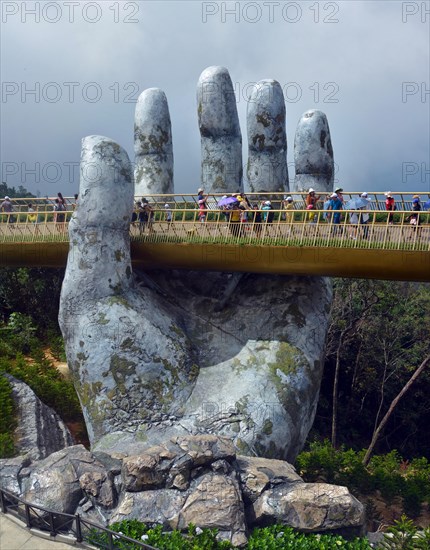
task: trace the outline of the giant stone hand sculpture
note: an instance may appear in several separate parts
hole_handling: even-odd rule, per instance
[[[61,296],[60,323],[65,342],[68,361],[83,409],[93,449],[133,453],[177,435],[207,433],[230,436],[240,453],[293,460],[302,447],[314,418],[322,372],[322,359],[332,287],[327,279],[245,274],[241,276],[224,273],[165,271],[146,273],[145,280],[150,286],[142,286],[131,268],[128,231],[134,191],[131,165],[125,151],[110,139],[92,135],[83,140],[81,164],[80,203],[70,223],[70,252]],[[212,167],[213,188],[216,181],[225,181],[223,153],[232,159],[232,150],[236,151],[236,162],[242,162],[234,128],[233,150],[223,138],[217,152],[220,161]],[[210,102],[198,105],[203,141],[218,134],[219,121],[203,110],[213,108]],[[225,75],[225,69],[211,69],[211,73]]]

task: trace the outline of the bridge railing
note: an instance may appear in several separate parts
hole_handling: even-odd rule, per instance
[[[140,548],[144,550],[157,550],[156,548],[111,530],[103,526],[83,518],[78,514],[73,515],[54,511],[30,503],[5,490],[0,487],[0,512],[9,514],[24,522],[29,529],[34,528],[48,533],[53,537],[60,535],[65,535],[75,538],[76,542],[89,544],[93,547],[102,548],[108,550],[115,550],[119,548],[123,550]]]
[[[266,200],[271,200],[275,206],[280,208],[287,195],[292,197],[295,211],[306,209],[307,192],[277,193],[273,192],[269,193],[248,193],[244,194],[251,204],[259,204]],[[154,208],[162,210],[167,202],[174,210],[186,207],[191,208],[198,207],[198,199],[197,194],[166,194],[162,195],[149,195],[145,197]],[[11,198],[15,213],[27,212],[29,204],[38,212],[54,212],[56,197],[42,197],[32,198]],[[412,211],[412,202],[414,197],[421,195],[423,203],[427,201],[424,193],[417,192],[392,192],[391,194],[394,199],[397,211]],[[381,192],[369,193],[370,207],[375,211],[385,211],[385,193]],[[209,193],[205,194],[208,210],[216,210],[219,200],[226,195]],[[66,209],[69,217],[80,201],[72,197],[64,197]],[[349,200],[361,197],[361,192],[342,192],[345,205]],[[320,197],[318,208],[323,210],[323,203],[331,193],[316,192]],[[139,195],[135,197],[135,202],[140,201],[143,197]]]
[[[308,246],[430,251],[430,212],[399,211],[389,212],[377,210],[368,211],[344,210],[335,212],[320,210],[285,210],[281,209],[241,211],[240,220],[232,220],[232,211],[208,208],[205,213],[205,221],[201,222],[198,209],[176,202],[167,209],[153,201],[151,205],[153,214],[148,221],[135,221],[130,223],[130,236],[133,241],[152,243],[203,243],[294,246]],[[16,212],[0,214],[0,242],[68,242],[68,222],[71,218],[72,212],[53,213],[51,209],[34,212]],[[269,214],[273,218],[272,222],[263,218]],[[368,222],[364,223],[363,213],[369,216]],[[255,214],[260,214],[262,218],[261,224]],[[169,220],[168,210],[172,214]]]

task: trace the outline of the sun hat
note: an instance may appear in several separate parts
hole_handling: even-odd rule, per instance
[[[204,189],[203,188],[199,188],[198,191],[198,193],[200,193],[204,191]]]
[[[290,196],[289,196],[285,199],[288,201],[293,201],[293,198]]]
[[[330,197],[331,198],[336,198],[339,196],[335,193],[332,193]]]
[[[169,208],[169,204],[167,202],[164,206],[165,208]]]
[[[363,192],[361,195],[361,197],[366,198],[368,197],[368,193],[367,192]]]
[[[392,197],[392,195],[391,191],[389,191],[385,193],[385,196],[390,197]]]
[[[308,192],[309,193],[315,192],[316,191],[312,188],[310,188]]]
[[[335,189],[335,193],[340,192],[344,191],[343,190],[342,188],[338,187]]]
[[[7,196],[6,195],[4,200],[9,200],[11,199]]]
[[[413,195],[413,199],[420,199],[419,195]]]
[[[267,205],[271,205],[271,202],[269,201],[265,201],[265,203],[263,204]]]

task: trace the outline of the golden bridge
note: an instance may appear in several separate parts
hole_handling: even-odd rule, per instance
[[[383,193],[370,194],[369,210],[342,209],[339,224],[331,211],[323,209],[323,202],[318,203],[316,210],[305,210],[306,194],[292,193],[294,210],[285,210],[285,194],[247,194],[250,206],[241,211],[240,220],[218,205],[222,195],[207,195],[205,221],[200,222],[198,198],[194,195],[168,195],[146,196],[152,213],[147,223],[141,222],[130,214],[130,240],[132,265],[145,269],[175,269],[248,272],[276,274],[314,275],[418,281],[430,281],[430,211],[412,212],[413,196],[420,193],[406,193],[393,193],[397,209],[393,212],[385,211],[385,197]],[[62,267],[66,265],[69,245],[67,227],[76,205],[73,198],[66,198],[66,212],[54,212],[54,198],[21,198],[12,200],[13,212],[0,212],[0,266],[21,266]],[[260,209],[268,199],[272,204],[273,221],[264,220],[265,211]],[[344,193],[344,203],[347,207],[360,197],[360,193]],[[364,212],[369,215],[368,223],[362,223],[365,218],[353,216]],[[260,223],[255,212],[262,214],[263,218]],[[423,204],[429,199],[423,196]],[[256,204],[256,210],[251,209]]]

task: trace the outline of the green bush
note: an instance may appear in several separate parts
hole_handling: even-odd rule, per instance
[[[415,518],[420,515],[423,502],[430,500],[430,465],[426,458],[413,459],[410,463],[404,461],[396,449],[385,455],[374,455],[366,468],[363,464],[364,450],[358,452],[342,448],[335,450],[328,440],[322,442],[314,442],[309,444],[309,450],[300,453],[296,460],[296,466],[300,474],[305,480],[310,482],[323,480],[328,482],[347,486],[353,494],[360,496],[379,490],[383,498],[390,504],[396,498],[401,498],[403,503],[403,510],[410,518]]]
[[[14,455],[14,445],[13,434],[16,424],[14,405],[12,394],[12,386],[5,376],[0,371],[0,409],[1,413],[0,418],[0,458],[6,458]]]
[[[27,362],[22,355],[18,354],[15,361],[4,359],[0,359],[0,370],[7,372],[16,378],[26,383],[32,389],[42,402],[54,409],[65,421],[82,419],[82,412],[78,398],[72,382],[63,378],[63,376],[45,359],[32,363]]]
[[[233,547],[229,542],[216,540],[217,530],[202,529],[198,534],[196,527],[190,523],[187,533],[183,534],[177,530],[163,534],[162,526],[150,528],[137,520],[125,520],[110,526],[111,530],[137,540],[141,541],[160,550],[215,550],[232,549]],[[311,550],[332,550],[342,548],[346,550],[369,550],[371,546],[366,539],[356,539],[352,541],[347,541],[340,536],[326,534],[324,535],[304,534],[296,531],[290,527],[282,525],[275,525],[265,528],[258,528],[253,531],[246,546],[246,550],[282,550],[286,549]],[[99,533],[92,531],[87,541],[100,548],[106,548],[108,544],[108,534]],[[133,546],[124,541],[115,540],[115,548],[127,550],[133,550]]]
[[[388,528],[383,540],[380,544],[379,547],[384,550],[428,550],[430,547],[430,528],[427,528],[422,531],[419,531],[412,521],[405,516],[402,516],[400,520],[395,521],[394,525]]]

